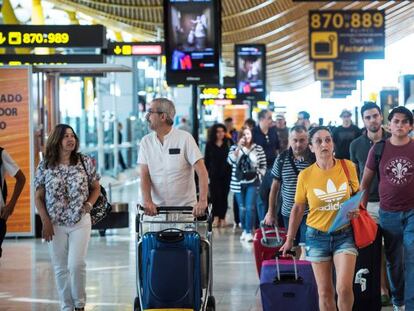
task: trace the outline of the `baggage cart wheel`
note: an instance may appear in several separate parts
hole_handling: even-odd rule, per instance
[[[216,309],[216,305],[214,296],[209,296],[207,302],[206,311],[215,311]]]
[[[106,235],[106,229],[101,229],[99,230],[99,234],[101,237],[105,237]]]
[[[139,297],[135,297],[134,306],[134,311],[141,311],[141,309]]]

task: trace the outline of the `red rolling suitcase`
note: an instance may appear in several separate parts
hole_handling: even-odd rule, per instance
[[[265,260],[274,259],[276,253],[285,241],[286,237],[286,230],[282,228],[279,229],[277,226],[268,226],[261,222],[260,224],[260,228],[255,231],[253,242],[253,246],[256,265],[257,270],[259,278],[260,278],[262,263]]]

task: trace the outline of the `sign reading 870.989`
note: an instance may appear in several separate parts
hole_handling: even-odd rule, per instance
[[[79,25],[0,25],[0,47],[99,47],[101,48],[106,47],[106,34],[104,26],[99,25],[87,25],[89,26]]]
[[[385,37],[385,18],[384,11],[368,10],[364,11],[309,11],[309,31],[310,59],[315,60],[338,59],[350,58],[355,59],[380,59],[384,58]]]

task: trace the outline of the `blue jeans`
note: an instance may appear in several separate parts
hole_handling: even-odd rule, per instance
[[[407,310],[414,310],[414,209],[406,212],[390,212],[380,209],[379,214],[379,218],[383,233],[388,276],[390,283],[390,288],[392,296],[392,301],[394,305],[401,306],[405,304]]]
[[[298,228],[294,243],[295,247],[297,245],[304,246],[306,243],[306,236],[307,224],[306,226],[307,215],[304,215],[300,224],[299,228]],[[284,226],[287,230],[288,229],[289,223],[289,217],[285,216],[281,216],[283,217]]]
[[[245,232],[250,233],[252,232],[252,227],[254,222],[255,208],[256,195],[257,191],[257,187],[253,184],[241,184],[241,192],[235,193],[238,205],[239,205],[239,214],[242,227]]]
[[[271,172],[271,168],[267,169],[259,188],[259,194],[257,197],[256,202],[257,210],[257,214],[259,222],[263,220],[267,212],[269,203],[269,196],[271,187],[273,180],[273,178]]]

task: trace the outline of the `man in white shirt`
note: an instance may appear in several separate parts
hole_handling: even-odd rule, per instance
[[[146,119],[153,132],[145,136],[141,141],[138,158],[138,164],[140,164],[141,185],[142,197],[145,214],[152,216],[157,215],[157,206],[192,206],[194,217],[203,216],[207,207],[208,175],[202,155],[193,137],[187,132],[172,127],[175,110],[174,104],[166,98],[157,98],[151,102],[147,111]],[[194,171],[198,174],[199,186],[199,200],[197,201]]]
[[[7,152],[7,151],[0,147],[0,258],[2,254],[1,246],[7,230],[6,222],[9,217],[13,212],[18,198],[20,195],[25,183],[25,176]],[[11,176],[15,176],[16,182],[13,193],[10,200],[7,202],[6,196],[7,192],[6,184],[4,178],[6,173]]]

